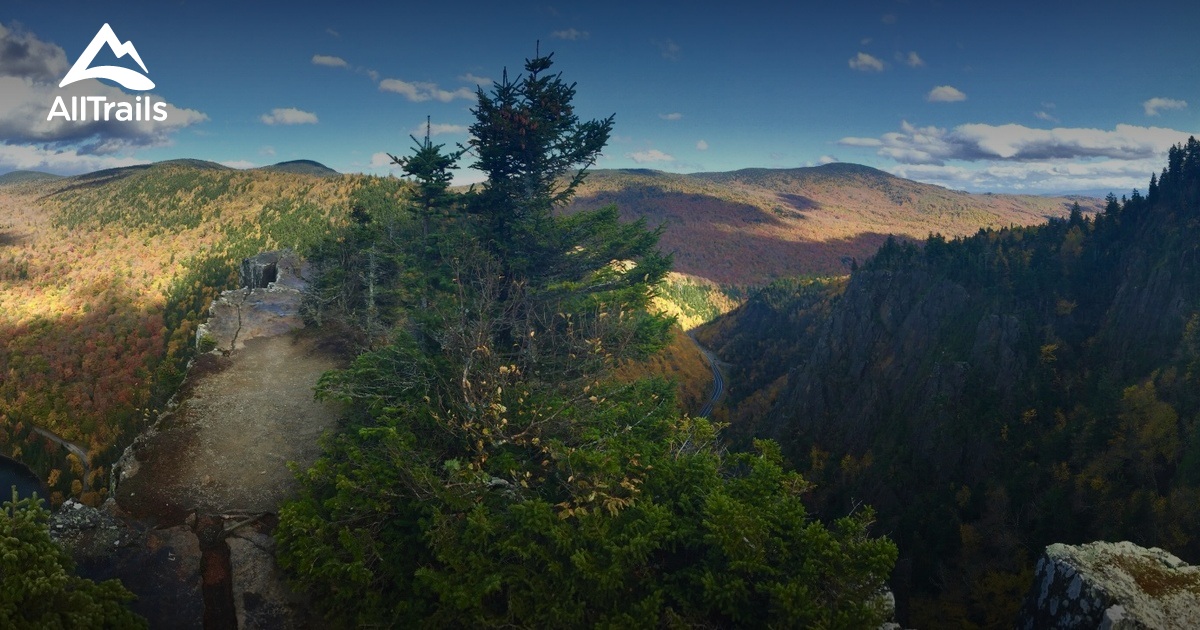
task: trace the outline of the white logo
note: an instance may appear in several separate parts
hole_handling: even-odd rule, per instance
[[[145,91],[153,89],[155,85],[148,77],[131,69],[115,66],[105,66],[89,67],[103,46],[107,45],[118,59],[128,54],[148,74],[146,67],[131,41],[120,42],[110,25],[105,23],[58,86],[61,88],[78,81],[91,78],[112,80],[130,90]]]
[[[110,99],[106,96],[87,96],[71,95],[69,103],[60,95],[56,97],[46,120],[50,122],[57,118],[70,122],[94,122],[115,120],[119,122],[162,122],[167,120],[168,112],[166,102],[155,102],[151,94],[144,97],[139,95],[132,102]],[[144,71],[149,72],[132,42],[120,42],[110,25],[105,23],[60,83],[60,88],[85,79],[107,79],[115,82],[130,90],[147,92],[156,86],[148,77],[131,69],[115,66],[88,67],[106,44],[117,58],[129,55]]]

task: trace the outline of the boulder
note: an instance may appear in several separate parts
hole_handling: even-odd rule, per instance
[[[273,283],[269,288],[232,290],[224,292],[210,304],[208,320],[197,328],[196,337],[197,348],[202,352],[217,352],[225,354],[244,348],[245,342],[257,338],[278,336],[303,327],[304,323],[300,315],[302,295],[299,290]]]
[[[1143,628],[1163,629],[1200,627],[1200,567],[1189,565],[1170,553],[1158,548],[1144,548],[1129,542],[1096,542],[1077,546],[1054,544],[1047,547],[1036,568],[1034,583],[1028,595],[1018,623],[1019,628],[1102,628],[1108,630]]]
[[[224,292],[209,306],[209,319],[197,328],[195,342],[200,352],[215,352],[225,354],[243,348],[246,341],[255,338],[281,335],[305,326],[300,314],[303,290],[306,286],[303,264],[294,252],[283,250],[262,253],[243,260],[240,269],[241,288]]]

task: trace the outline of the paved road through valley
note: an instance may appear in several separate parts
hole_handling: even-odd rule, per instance
[[[718,365],[717,357],[710,351],[699,343],[690,332],[688,335],[705,357],[712,371],[714,380],[713,385],[713,391],[708,401],[700,411],[698,415],[702,417],[709,417],[715,405],[720,399],[724,392],[725,384],[724,378]]]

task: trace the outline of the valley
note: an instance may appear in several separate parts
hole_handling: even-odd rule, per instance
[[[30,462],[46,479],[57,469],[51,489],[60,499],[87,491],[103,497],[107,468],[138,430],[155,416],[179,377],[196,327],[214,293],[227,287],[232,268],[241,257],[282,246],[303,247],[342,218],[355,195],[397,195],[399,182],[340,175],[312,161],[299,161],[245,172],[197,160],[178,160],[155,165],[99,172],[70,179],[33,173],[10,174],[0,189],[0,327],[8,341],[0,350],[0,428],[7,435],[5,452]],[[917,238],[941,225],[947,233],[969,233],[999,224],[1031,222],[1066,211],[1069,199],[967,195],[898,179],[870,169],[837,165],[808,169],[685,176],[599,171],[587,182],[573,208],[616,204],[624,217],[663,226],[663,249],[674,253],[678,272],[669,279],[658,307],[689,329],[733,308],[749,288],[775,277],[847,273],[846,257],[865,260],[888,232]],[[30,437],[33,426],[56,433],[87,451],[86,459]],[[703,374],[702,361],[684,353],[677,359],[700,366],[683,372]],[[699,380],[686,388],[702,391],[709,385]],[[875,182],[865,193],[855,193],[865,181]]]
[[[928,621],[936,608],[921,590],[920,538],[897,516],[904,512],[872,474],[896,474],[880,441],[897,439],[894,428],[851,428],[855,418],[829,423],[798,443],[795,418],[822,418],[833,409],[860,407],[860,418],[875,418],[932,379],[960,379],[938,363],[900,363],[941,325],[914,319],[897,349],[866,360],[891,378],[914,378],[894,390],[852,394],[857,403],[830,400],[832,367],[809,357],[811,352],[840,353],[861,333],[844,331],[831,338],[811,337],[829,323],[858,313],[847,304],[871,294],[881,266],[934,232],[932,243],[993,242],[999,235],[1047,233],[1015,226],[1041,224],[1090,229],[1092,217],[1111,212],[1100,200],[964,194],[903,180],[871,169],[841,164],[805,169],[676,175],[653,172],[598,171],[582,188],[569,213],[615,203],[623,219],[662,227],[661,247],[674,255],[675,267],[655,297],[655,310],[678,318],[672,342],[656,357],[620,367],[620,379],[673,376],[682,408],[729,423],[730,443],[745,445],[752,436],[773,436],[822,488],[813,495],[818,513],[832,517],[847,509],[841,491],[853,488],[881,511],[882,526],[900,535],[902,551],[897,590],[903,615]],[[240,258],[284,245],[305,252],[346,221],[352,207],[376,212],[403,199],[407,183],[337,174],[306,160],[246,173],[191,160],[58,180],[22,174],[0,188],[0,292],[8,341],[0,351],[4,451],[33,466],[57,502],[73,497],[96,506],[111,495],[109,475],[121,451],[162,412],[201,336],[196,333],[218,291],[234,285]],[[305,403],[320,375],[338,363],[319,354],[314,338],[282,336],[243,342],[235,330],[228,342],[236,361],[210,353],[196,358],[181,406],[137,447],[139,462],[113,497],[128,516],[175,524],[191,513],[238,515],[272,513],[298,491],[286,462],[312,463],[319,434],[334,427],[334,416],[280,410]],[[942,285],[912,287],[893,274],[882,312],[947,308],[963,298]],[[940,438],[923,457],[979,468],[1001,457],[992,446],[972,445],[959,461],[942,450]],[[986,576],[1001,576],[1020,592],[1026,564],[994,566]],[[980,496],[1013,497],[968,475],[961,486]],[[67,450],[44,437],[51,430],[81,445]],[[856,371],[842,380],[872,387],[873,380]],[[919,484],[921,466],[905,464],[909,481]],[[301,430],[265,421],[276,417],[305,425]],[[962,393],[921,393],[923,401]],[[932,301],[915,306],[906,301],[919,294]],[[943,413],[916,408],[914,418]],[[950,559],[942,548],[922,551]]]
[[[776,282],[727,315],[696,330],[697,338],[731,366],[728,417],[733,439],[778,438],[790,458],[818,486],[810,499],[821,513],[833,516],[864,502],[878,509],[880,528],[890,532],[902,551],[892,580],[903,615],[919,628],[1009,625],[1016,619],[1040,551],[1049,544],[1128,540],[1144,547],[1162,547],[1185,558],[1200,558],[1200,430],[1197,399],[1199,310],[1200,143],[1194,139],[1171,149],[1167,168],[1150,183],[1149,194],[1109,200],[1104,211],[1090,218],[1078,213],[1037,226],[988,231],[962,239],[931,238],[918,245],[891,240],[847,279]]]
[[[307,628],[787,628],[933,630],[1200,628],[1200,90],[1189,78],[1200,49],[1193,6],[1154,0],[1131,7],[889,1],[874,3],[761,3],[750,7],[631,3],[381,3],[346,9],[295,1],[284,11],[257,3],[94,3],[65,10],[41,2],[8,2],[0,13],[0,560],[0,628],[302,629]]]

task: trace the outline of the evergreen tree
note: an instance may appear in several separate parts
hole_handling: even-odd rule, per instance
[[[412,260],[421,275],[439,278],[418,310],[410,301],[388,344],[360,355],[349,368],[324,375],[317,395],[347,403],[346,431],[325,441],[326,454],[302,476],[302,497],[280,510],[280,563],[310,593],[331,624],[409,627],[753,625],[852,627],[877,625],[884,613],[877,599],[897,552],[889,540],[868,538],[869,509],[828,528],[809,519],[799,498],[808,486],[794,473],[783,471],[778,446],[762,441],[754,453],[727,455],[708,421],[678,417],[671,384],[661,381],[621,382],[612,376],[617,363],[645,356],[663,345],[670,321],[647,311],[651,296],[671,261],[656,250],[659,233],[638,222],[622,225],[614,208],[557,215],[606,141],[612,119],[579,123],[571,106],[575,87],[546,74],[550,56],[526,62],[527,75],[512,83],[506,75],[489,96],[481,92],[472,146],[488,179],[481,192],[468,196],[472,215],[443,227],[435,258]],[[416,173],[437,174],[447,163],[427,140],[405,164]],[[428,217],[436,221],[456,198],[431,194]],[[428,280],[399,274],[394,279],[397,295]]]
[[[388,154],[393,162],[401,167],[402,172],[416,181],[417,187],[415,198],[417,213],[421,217],[423,244],[428,249],[430,223],[436,212],[446,212],[455,205],[456,196],[448,192],[453,175],[452,171],[465,150],[446,153],[442,152],[445,145],[435,145],[431,142],[430,131],[430,122],[427,118],[426,133],[422,141],[410,136],[415,144],[412,155],[403,158]]]
[[[74,566],[70,558],[51,538],[47,526],[49,514],[37,497],[18,499],[14,490],[11,500],[0,505],[0,628],[133,628],[146,627],[145,621],[124,605],[134,597],[116,579],[97,583],[74,575]]]
[[[506,69],[490,95],[479,88],[477,106],[471,110],[477,121],[469,127],[473,137],[469,145],[477,159],[474,166],[487,175],[487,182],[472,207],[487,219],[492,246],[503,254],[506,264],[519,274],[534,267],[543,254],[562,244],[544,233],[554,210],[568,202],[607,142],[614,120],[613,116],[581,122],[574,111],[575,84],[566,84],[560,74],[548,74],[553,63],[552,54],[525,61],[525,75],[511,82]],[[564,184],[559,180],[569,174],[569,180]]]

